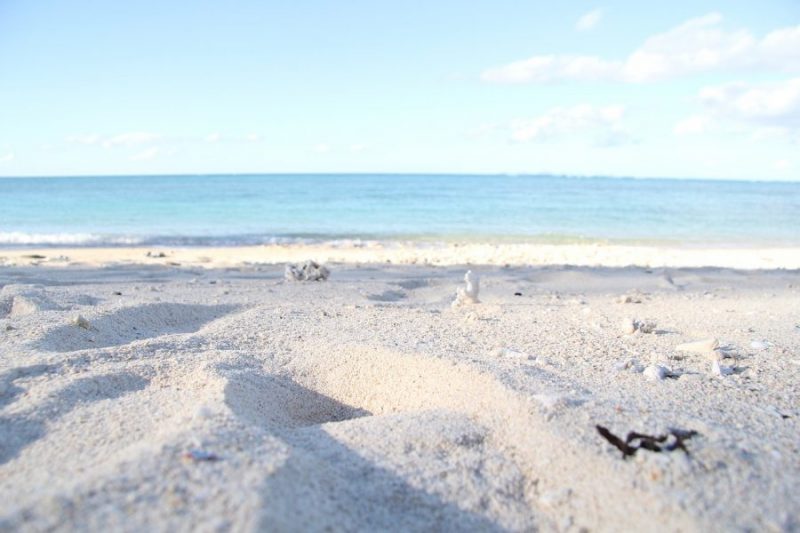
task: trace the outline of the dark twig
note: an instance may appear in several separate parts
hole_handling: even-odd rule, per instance
[[[667,434],[657,436],[644,434],[636,432],[629,432],[624,441],[609,430],[603,426],[597,425],[596,428],[602,437],[622,452],[624,458],[632,456],[640,449],[643,449],[654,452],[669,452],[679,449],[688,455],[689,452],[685,445],[685,442],[698,434],[696,431],[671,428]],[[669,442],[671,437],[673,440]]]

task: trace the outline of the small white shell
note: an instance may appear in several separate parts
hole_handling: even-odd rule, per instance
[[[731,367],[720,365],[719,361],[715,360],[711,362],[711,373],[716,376],[723,377],[728,375],[733,374],[733,368]]]
[[[86,318],[81,315],[77,315],[77,316],[73,318],[72,323],[75,326],[79,327],[83,329],[90,329],[91,326],[89,322]]]
[[[705,339],[681,344],[675,347],[676,350],[686,352],[701,354],[706,354],[713,351],[719,347],[719,341],[715,338]]]
[[[661,381],[666,378],[669,374],[668,369],[662,366],[658,365],[651,365],[644,369],[643,374],[645,378],[651,381]]]
[[[636,322],[631,318],[626,317],[621,321],[620,326],[621,332],[626,335],[630,335],[636,332]]]

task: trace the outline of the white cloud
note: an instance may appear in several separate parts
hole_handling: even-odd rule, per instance
[[[15,155],[13,152],[9,152],[2,155],[0,155],[0,163],[13,161],[15,157]]]
[[[744,119],[774,123],[789,124],[800,126],[800,78],[794,78],[787,81],[755,84],[740,82],[705,88],[700,91],[699,98],[704,105],[714,111]]]
[[[354,144],[350,145],[350,151],[355,153],[359,153],[364,151],[369,147],[365,144],[357,143],[358,144]]]
[[[204,141],[210,143],[215,143],[221,140],[222,139],[222,135],[218,132],[214,132],[204,137]]]
[[[579,31],[586,31],[591,29],[595,27],[600,21],[602,19],[603,13],[601,9],[596,9],[586,13],[579,18],[576,24],[576,29]]]
[[[541,142],[568,135],[588,132],[596,135],[596,144],[606,146],[622,144],[629,137],[622,124],[624,110],[623,106],[612,106],[598,107],[585,104],[567,108],[554,108],[539,116],[531,119],[521,119],[511,122],[511,140],[518,142]]]
[[[709,132],[710,125],[733,134],[747,134],[754,140],[764,140],[787,139],[800,142],[800,77],[779,82],[746,83],[738,82],[706,87],[699,91],[698,100],[703,107],[704,111],[681,120],[674,126],[673,131],[676,135],[688,135]]]
[[[101,141],[101,136],[94,134],[86,134],[84,135],[76,135],[67,137],[65,141],[76,144],[94,145]]]
[[[127,132],[103,139],[101,144],[104,148],[119,147],[117,146],[128,147],[137,146],[154,142],[160,139],[162,135],[145,132]]]
[[[692,115],[676,123],[673,129],[673,133],[679,136],[691,135],[696,134],[701,134],[707,132],[712,122],[710,117],[703,115]]]
[[[315,151],[319,153],[325,153],[330,152],[331,148],[327,143],[318,143],[314,148]]]
[[[791,167],[791,163],[787,160],[786,159],[776,160],[773,166],[774,166],[775,170],[782,171],[787,170]]]
[[[800,77],[780,82],[771,82],[758,84],[739,82],[704,88],[699,92],[699,99],[707,111],[708,115],[732,121],[751,128],[756,139],[784,135],[795,136],[800,140]]]
[[[498,126],[496,124],[486,123],[473,128],[468,129],[466,132],[466,136],[473,138],[480,138],[485,137],[491,134],[496,131]]]
[[[248,142],[257,142],[261,141],[261,137],[257,134],[253,133],[251,133],[244,136],[244,140]]]
[[[151,160],[157,157],[161,152],[160,148],[156,147],[150,147],[141,152],[131,156],[130,159],[134,161],[138,161]]]
[[[719,27],[723,17],[716,12],[689,20],[663,33],[650,37],[639,47],[622,60],[611,60],[589,55],[541,55],[488,69],[481,74],[482,80],[495,83],[542,83],[567,80],[582,81],[618,81],[632,83],[642,83],[712,71],[757,69],[784,72],[800,72],[800,26],[778,29],[757,40],[747,29],[728,31]]]
[[[109,136],[102,136],[95,134],[84,134],[69,136],[65,138],[66,142],[85,145],[97,145],[105,148],[122,147],[133,147],[152,143],[162,138],[162,136],[158,134],[146,132],[127,132]]]

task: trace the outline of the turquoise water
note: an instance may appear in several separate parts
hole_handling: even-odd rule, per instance
[[[248,175],[45,178],[0,178],[0,246],[51,245],[213,245],[347,239],[409,239],[434,241],[605,242],[666,242],[678,244],[800,245],[800,183],[602,178],[571,178],[544,176],[394,175]]]

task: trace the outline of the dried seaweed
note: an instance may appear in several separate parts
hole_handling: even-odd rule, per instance
[[[624,458],[632,456],[640,449],[643,449],[654,452],[669,452],[679,449],[688,455],[689,452],[685,445],[685,442],[698,434],[695,430],[669,429],[668,433],[656,436],[644,434],[636,432],[629,432],[624,441],[609,430],[603,426],[597,425],[596,428],[600,435],[604,438],[611,444],[622,452]]]

